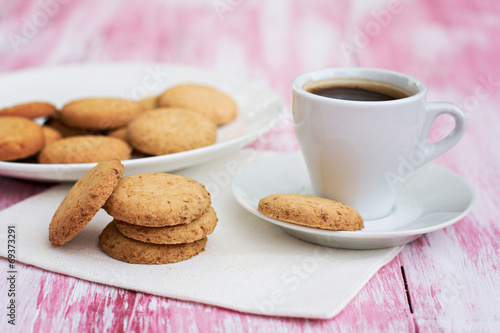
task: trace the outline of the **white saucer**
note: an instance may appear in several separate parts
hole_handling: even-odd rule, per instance
[[[284,222],[265,216],[258,211],[258,201],[268,195],[278,193],[295,193],[313,195],[310,188],[308,174],[300,151],[263,158],[244,167],[234,180],[232,186],[234,196],[241,205],[256,216],[275,224],[291,235],[308,242],[331,247],[351,249],[377,249],[405,244],[414,240],[426,233],[442,229],[462,219],[470,210],[474,201],[474,193],[470,185],[458,175],[441,166],[429,164],[421,168],[411,175],[399,186],[397,199],[392,212],[389,216],[376,220],[365,221],[365,228],[360,231],[330,231],[296,225]]]

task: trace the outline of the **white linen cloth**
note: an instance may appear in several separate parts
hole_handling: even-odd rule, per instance
[[[113,259],[101,251],[98,245],[98,237],[102,229],[113,219],[102,210],[94,218],[73,240],[60,247],[53,246],[48,240],[48,226],[55,211],[71,187],[68,183],[59,185],[0,212],[0,237],[6,241],[7,225],[16,225],[16,253],[18,261],[52,271],[86,280],[156,295],[208,304],[250,313],[266,315],[311,318],[330,318],[338,314],[379,269],[394,258],[402,250],[402,246],[376,250],[346,250],[323,247],[305,242],[289,235],[276,226],[249,213],[236,202],[231,192],[231,179],[239,168],[250,162],[248,156],[254,160],[270,154],[262,152],[247,154],[244,149],[221,159],[177,172],[192,178],[206,185],[212,196],[212,204],[217,214],[219,221],[215,230],[208,238],[206,250],[193,258],[179,263],[160,265],[144,265],[130,264]],[[7,244],[2,241],[0,256],[7,257]]]

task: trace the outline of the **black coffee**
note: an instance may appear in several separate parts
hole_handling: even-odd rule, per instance
[[[388,101],[408,97],[408,95],[394,89],[386,89],[386,87],[371,85],[366,85],[362,87],[355,85],[347,85],[337,84],[339,85],[325,86],[309,89],[308,91],[314,94],[325,97],[345,100],[358,101]]]

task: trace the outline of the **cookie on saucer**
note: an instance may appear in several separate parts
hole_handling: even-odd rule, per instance
[[[267,216],[283,221],[305,226],[329,230],[341,230],[352,231],[364,229],[364,222],[360,214],[354,209],[348,206],[338,202],[322,198],[297,194],[282,193],[267,196],[259,201],[258,208],[259,212]]]
[[[124,167],[119,160],[110,160],[99,163],[85,174],[70,190],[56,211],[51,221],[49,228],[49,239],[53,245],[63,245],[73,238],[89,223],[111,194],[118,183],[124,171]]]

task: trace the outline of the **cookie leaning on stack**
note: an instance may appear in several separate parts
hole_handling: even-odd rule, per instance
[[[73,186],[56,211],[51,221],[49,228],[49,239],[53,245],[63,245],[72,239],[90,222],[112,193],[124,171],[124,167],[119,160],[108,160],[98,164],[89,171]]]
[[[189,178],[178,175],[159,173],[148,173],[122,178],[103,208],[115,219],[104,230],[99,239],[99,244],[102,250],[113,258],[131,263],[152,264],[172,263],[187,259],[203,251],[207,240],[206,236],[214,230],[217,220],[215,212],[211,206],[210,195],[203,185]]]

